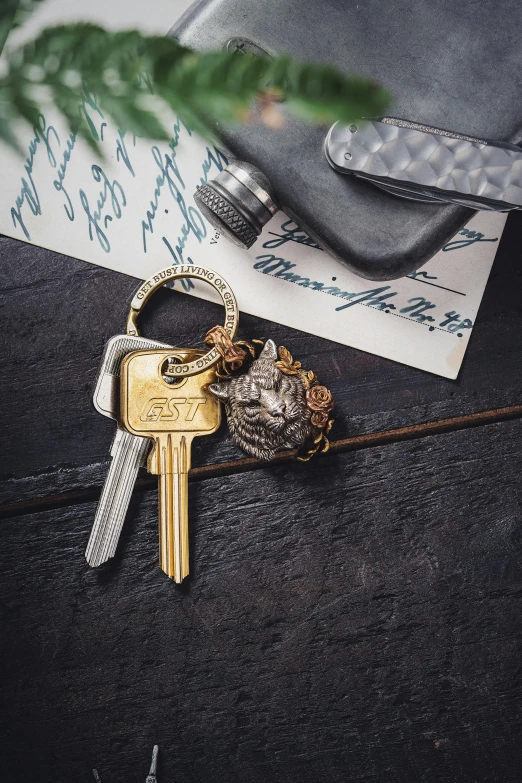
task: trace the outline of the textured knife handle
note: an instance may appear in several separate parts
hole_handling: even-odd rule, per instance
[[[365,178],[407,196],[414,195],[446,201],[456,201],[475,208],[505,210],[522,207],[522,150],[514,145],[486,141],[405,121],[386,118],[380,121],[373,120],[346,127],[338,123],[331,128],[326,141],[325,150],[328,161],[336,170]]]

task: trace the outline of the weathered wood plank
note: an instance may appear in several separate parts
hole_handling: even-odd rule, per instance
[[[102,347],[106,338],[122,329],[128,303],[137,283],[134,279],[3,237],[0,241],[0,280],[1,322],[5,337],[1,388],[4,430],[0,475],[21,477],[52,470],[104,463],[114,427],[93,411],[90,398]],[[285,345],[331,387],[337,399],[337,419],[334,437],[341,438],[518,403],[522,379],[519,344],[522,321],[518,293],[518,250],[522,237],[522,219],[518,215],[510,217],[459,381],[453,382],[246,315],[242,319],[242,336],[271,336]],[[195,345],[201,338],[204,327],[222,319],[221,307],[164,291],[144,320],[144,333]],[[197,444],[194,465],[237,458],[241,455],[228,438],[216,436]]]
[[[91,465],[57,470],[34,476],[10,479],[0,483],[0,519],[98,500],[106,474],[107,466],[104,462]],[[451,432],[522,418],[522,404],[506,407],[388,430],[360,435],[349,438],[330,441],[328,453],[335,454],[375,447]],[[266,463],[254,458],[243,456],[239,458],[209,463],[191,468],[188,481],[210,478],[266,468]],[[135,492],[147,491],[154,487],[157,479],[143,469],[139,472],[135,485]],[[272,461],[270,465],[279,465],[295,461],[297,453],[293,450],[283,452]],[[315,462],[325,455],[317,455]]]
[[[64,781],[91,783],[91,768],[96,765],[104,782],[144,779],[152,743],[162,747],[161,782],[330,783],[334,781],[457,783],[517,783],[522,763],[520,700],[522,573],[520,564],[521,526],[521,420],[324,458],[311,467],[297,464],[191,483],[192,577],[179,589],[162,577],[156,565],[156,493],[136,495],[118,559],[100,572],[87,569],[82,558],[94,510],[92,503],[3,521],[0,576],[3,633],[0,642],[0,665],[6,674],[3,723],[6,743],[3,778],[13,783]]]

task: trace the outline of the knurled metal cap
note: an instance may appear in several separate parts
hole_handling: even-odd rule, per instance
[[[206,219],[232,242],[246,249],[252,246],[261,232],[262,228],[278,209],[267,178],[252,165],[244,162],[234,160],[213,180],[198,189],[194,195],[195,202]]]

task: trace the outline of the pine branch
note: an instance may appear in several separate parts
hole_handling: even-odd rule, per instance
[[[288,56],[270,58],[223,51],[195,53],[168,37],[145,36],[136,31],[109,32],[96,25],[83,23],[48,28],[33,41],[5,56],[7,70],[0,80],[0,137],[12,145],[16,145],[12,127],[13,120],[22,118],[32,125],[39,121],[38,90],[45,87],[72,130],[93,141],[85,124],[80,122],[78,110],[82,92],[94,94],[98,105],[122,129],[155,139],[167,139],[167,134],[151,101],[151,91],[193,129],[206,136],[213,135],[212,128],[221,124],[245,120],[255,100],[261,96],[264,104],[275,96],[289,110],[311,122],[331,123],[337,120],[348,123],[365,116],[380,116],[390,100],[384,89],[368,79],[344,75],[329,66],[301,63]],[[22,0],[28,6],[39,0]]]
[[[44,0],[0,0],[0,54],[4,45],[8,35],[12,30],[22,26],[30,15]]]
[[[7,19],[11,19],[11,30],[23,25],[28,17],[44,0],[2,0],[0,11],[0,25]]]

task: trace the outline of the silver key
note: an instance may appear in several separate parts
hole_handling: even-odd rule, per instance
[[[139,469],[146,464],[146,459],[153,442],[148,438],[143,438],[132,435],[118,425],[116,433],[110,450],[111,462],[97,508],[94,522],[85,554],[88,564],[93,567],[99,566],[115,555],[117,546]],[[164,343],[137,336],[118,335],[109,339],[105,347],[93,399],[94,406],[102,415],[117,420],[119,413],[119,386],[121,361],[131,351],[146,350],[158,347],[171,347]]]

